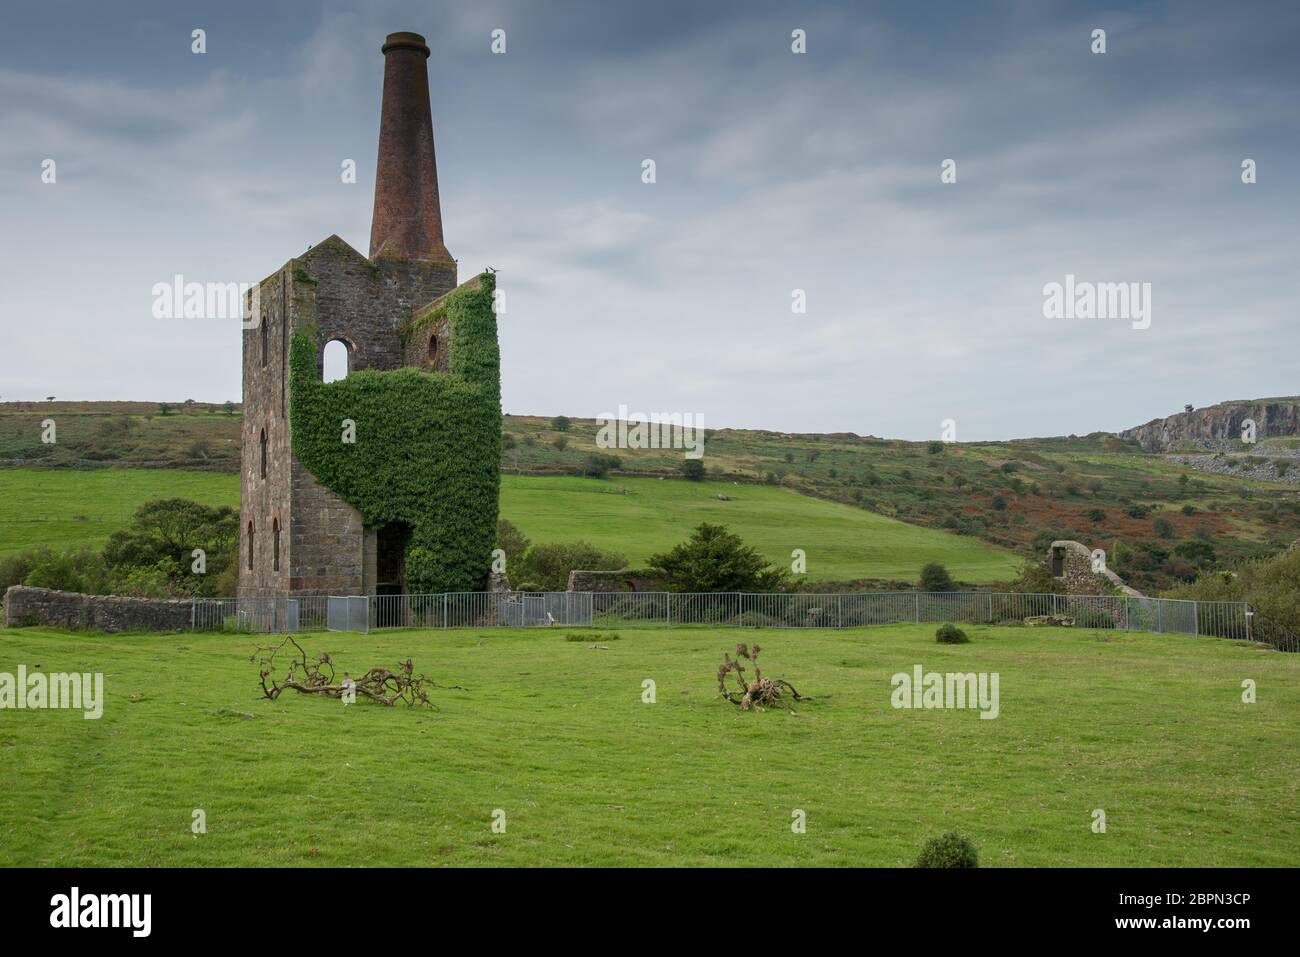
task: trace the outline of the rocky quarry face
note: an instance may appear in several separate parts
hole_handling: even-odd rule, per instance
[[[1242,450],[1243,428],[1247,420],[1254,420],[1256,439],[1300,436],[1300,396],[1255,400],[1235,400],[1158,419],[1120,433],[1119,438],[1136,440],[1144,451],[1153,452],[1188,450]]]

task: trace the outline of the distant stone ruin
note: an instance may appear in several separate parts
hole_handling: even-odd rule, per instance
[[[1064,581],[1068,594],[1087,595],[1111,595],[1117,590],[1124,595],[1132,597],[1144,597],[1142,593],[1130,587],[1114,572],[1104,565],[1104,556],[1098,561],[1091,550],[1085,544],[1071,540],[1058,540],[1051,543],[1048,550],[1048,568],[1053,577]]]

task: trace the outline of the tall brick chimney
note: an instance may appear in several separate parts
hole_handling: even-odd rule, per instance
[[[450,261],[451,257],[444,244],[437,177],[426,60],[431,53],[423,37],[413,32],[390,33],[381,51],[386,56],[370,252],[371,259],[381,255],[406,259]]]

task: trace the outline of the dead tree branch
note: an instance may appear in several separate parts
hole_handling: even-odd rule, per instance
[[[301,693],[340,698],[351,692],[383,705],[392,706],[401,700],[412,706],[418,704],[433,708],[427,688],[440,687],[424,674],[415,674],[410,657],[395,668],[373,667],[359,677],[351,678],[346,671],[341,678],[337,677],[331,656],[326,652],[311,658],[291,634],[277,645],[258,648],[249,659],[259,665],[259,678],[264,697],[276,700],[284,690],[291,689]],[[282,675],[275,658],[291,644],[297,653],[291,653]],[[461,690],[468,690],[457,686],[449,686]]]
[[[799,693],[789,681],[780,678],[774,679],[764,677],[757,661],[761,648],[757,643],[750,650],[743,642],[736,646],[736,659],[724,652],[724,661],[717,671],[718,688],[720,696],[747,711],[752,707],[758,710],[777,705],[790,706],[783,693],[783,689],[788,689],[790,698],[795,701],[811,701],[816,699]],[[741,659],[747,660],[754,666],[754,679],[747,679]],[[734,674],[738,690],[728,689],[727,674]]]

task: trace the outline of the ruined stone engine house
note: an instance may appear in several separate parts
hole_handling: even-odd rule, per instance
[[[242,335],[243,407],[239,597],[399,594],[412,590],[410,555],[418,554],[425,572],[445,561],[456,568],[446,579],[468,589],[486,582],[495,534],[500,432],[499,358],[494,314],[480,305],[491,298],[494,277],[484,274],[458,286],[457,265],[444,244],[427,70],[428,46],[418,33],[393,33],[382,46],[385,64],[372,226],[368,257],[333,234],[258,283],[254,312]],[[322,435],[340,435],[340,421],[312,422],[308,437],[304,409],[339,407],[319,402],[343,383],[321,384],[327,351],[346,350],[347,376],[407,402],[403,412],[357,414],[356,447],[339,444],[337,469],[309,469],[302,460],[321,462]],[[428,411],[445,394],[470,405],[478,430],[470,469],[454,467],[466,457],[468,440],[441,439],[441,429],[428,428]],[[394,462],[391,502],[366,499],[357,471],[374,473],[373,462]],[[390,423],[411,411],[425,415],[407,442],[393,443]],[[301,379],[303,363],[293,364],[308,340],[314,347],[316,384]],[[457,329],[458,296],[474,303],[474,320]],[[476,514],[467,517],[447,503],[458,499]],[[444,477],[442,495],[421,494]],[[421,483],[400,487],[409,475],[423,476]],[[374,435],[383,432],[385,445],[381,450]]]

